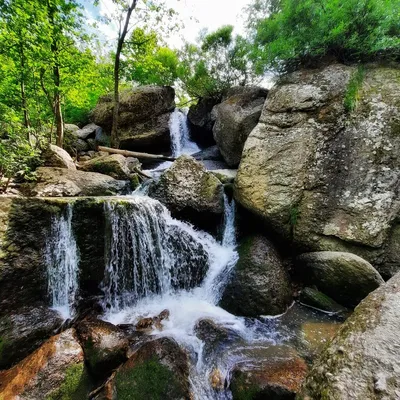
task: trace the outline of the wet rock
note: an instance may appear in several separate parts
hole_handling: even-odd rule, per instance
[[[224,388],[225,384],[225,380],[220,370],[216,368],[214,368],[209,377],[210,383],[214,390],[222,391]]]
[[[129,344],[124,332],[113,324],[99,320],[87,320],[80,322],[77,326],[77,332],[79,340],[83,348],[86,362],[91,373],[98,378],[102,379],[108,376],[113,370],[126,361]]]
[[[73,329],[70,329],[50,339],[32,354],[11,369],[6,371],[0,372],[0,397],[6,400],[21,399],[83,399],[87,398],[91,384],[85,369],[83,353],[82,349],[75,338]]]
[[[348,310],[323,293],[314,288],[306,287],[301,291],[299,299],[302,304],[309,306],[328,312],[338,314],[345,314]]]
[[[383,279],[371,264],[354,254],[341,252],[316,252],[303,254],[296,259],[296,268],[300,270],[302,278],[307,282],[317,286],[319,290],[328,295],[341,304],[348,307],[354,307],[371,292],[384,283]]]
[[[261,315],[273,315],[280,314],[285,311],[292,301],[292,295],[289,277],[280,257],[273,245],[263,236],[257,235],[245,238],[240,244],[238,249],[239,255],[239,259],[236,265],[231,279],[224,292],[220,303],[221,307],[234,314],[251,317],[255,317]]]
[[[219,222],[223,212],[223,187],[220,181],[210,173],[199,163],[189,156],[180,156],[171,167],[162,174],[158,182],[154,184],[150,187],[149,195],[157,199],[169,208],[175,216],[179,216],[192,222],[202,227],[210,226]]]
[[[213,320],[209,319],[200,319],[196,324],[194,328],[194,332],[198,338],[205,342],[209,342],[216,343],[226,340],[229,336],[227,328],[217,324]]]
[[[128,161],[123,155],[113,154],[114,155],[102,156],[98,157],[90,160],[80,165],[79,168],[82,171],[91,172],[95,172],[110,176],[115,179],[122,180],[128,180],[131,175],[131,170],[129,166],[133,164],[132,161]],[[137,159],[137,165],[139,162]]]
[[[175,93],[172,87],[165,86],[143,86],[129,90],[123,91],[120,95],[119,124],[120,148],[141,151],[147,151],[154,153],[158,151],[169,150],[170,141],[169,130],[169,123],[170,113],[175,109]],[[112,95],[108,95],[101,98],[92,113],[92,118],[95,123],[103,128],[105,132],[110,133],[112,126]]]
[[[400,158],[399,154],[400,142],[399,129],[400,109],[400,69],[371,65],[365,66],[363,81],[358,90],[356,107],[351,111],[344,106],[348,101],[350,82],[358,72],[352,67],[336,64],[319,69],[298,71],[283,78],[269,93],[258,125],[251,133],[245,145],[235,185],[235,198],[243,205],[284,239],[292,242],[303,251],[342,251],[355,253],[374,265],[385,278],[391,276],[400,266],[400,253],[395,251],[399,229],[398,217],[400,208],[398,197]]]
[[[148,317],[139,319],[135,326],[136,330],[141,331],[149,331],[155,329],[162,330],[163,328],[162,321],[164,320],[168,320],[170,315],[169,310],[163,310],[158,316],[152,317]]]
[[[207,148],[196,153],[192,155],[193,158],[199,161],[203,160],[216,161],[223,161],[223,159],[219,149],[217,145],[215,145]]]
[[[59,313],[46,307],[39,307],[35,308],[27,307],[11,314],[11,313],[0,318],[0,370],[8,368],[15,364],[31,353],[58,330],[63,325],[63,319]]]
[[[398,354],[400,346],[400,274],[396,274],[393,278],[379,288],[362,301],[353,314],[343,325],[333,339],[313,365],[298,396],[298,400],[323,399],[347,400],[366,399],[399,399],[400,381],[400,364]]]
[[[57,146],[53,145],[49,145],[43,153],[44,165],[48,167],[56,167],[69,169],[76,170],[75,164],[70,155],[63,149]]]
[[[221,99],[220,96],[216,98],[201,98],[196,105],[191,106],[188,113],[188,121],[192,138],[199,144],[206,147],[215,144],[212,131],[215,121],[212,116],[212,110],[216,104],[220,103]]]
[[[235,178],[237,174],[237,170],[233,169],[223,169],[219,170],[214,170],[210,172],[219,179],[221,183],[225,184],[229,184],[234,183]]]
[[[213,135],[225,161],[231,167],[237,167],[240,161],[244,145],[249,134],[258,123],[268,91],[259,87],[236,87],[229,90],[222,103],[215,106],[212,111],[213,119],[215,119],[215,123],[213,127]]]
[[[24,190],[32,195],[42,197],[57,197],[64,196],[68,197],[83,196],[107,196],[125,193],[129,188],[129,182],[116,180],[109,176],[93,172],[75,171],[58,168],[41,167],[37,169],[37,181]]]
[[[257,365],[247,366],[237,366],[233,371],[230,386],[234,400],[247,399],[290,400],[294,399],[306,375],[308,369],[304,360],[298,356],[296,352],[287,348],[282,347],[279,356],[272,357]]]
[[[124,365],[118,369],[113,377],[107,384],[97,399],[111,399],[113,395],[120,399],[128,398],[137,399],[146,399],[150,398],[178,400],[183,399],[190,399],[189,368],[188,356],[173,339],[165,338],[161,338],[146,343],[138,349]]]

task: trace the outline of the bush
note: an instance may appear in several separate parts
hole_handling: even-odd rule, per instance
[[[257,23],[252,22],[251,28],[253,32],[254,40],[253,54],[259,74],[268,68],[273,68],[283,71],[289,70],[318,61],[325,56],[333,56],[341,62],[361,62],[379,58],[384,59],[400,59],[400,2],[396,0],[280,0],[278,7],[269,17],[259,19]]]

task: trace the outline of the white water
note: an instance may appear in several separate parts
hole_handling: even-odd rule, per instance
[[[72,317],[74,313],[74,302],[78,288],[79,264],[79,255],[77,245],[73,234],[72,227],[73,205],[68,204],[65,213],[61,215],[53,217],[50,234],[46,245],[45,258],[47,268],[48,280],[48,290],[51,297],[51,303],[53,308],[58,310],[65,319]]]

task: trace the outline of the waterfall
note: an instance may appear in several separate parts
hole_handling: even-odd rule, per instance
[[[224,224],[223,231],[222,246],[227,247],[236,245],[236,238],[235,219],[235,215],[236,209],[235,202],[233,198],[229,202],[228,196],[224,193]]]
[[[73,234],[72,227],[73,206],[68,204],[64,213],[58,216],[53,216],[51,225],[50,234],[47,243],[45,253],[45,260],[47,268],[48,280],[48,289],[51,299],[52,307],[60,311],[65,318],[70,318],[74,312],[73,308],[78,287],[78,275],[79,255],[77,245]]]
[[[200,151],[200,149],[195,142],[190,139],[190,133],[188,124],[187,115],[179,109],[175,109],[171,115],[169,124],[171,140],[171,149],[173,157],[177,157],[183,154],[187,154],[189,155]]]

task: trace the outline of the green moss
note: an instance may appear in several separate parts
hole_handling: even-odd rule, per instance
[[[130,181],[132,189],[134,190],[140,185],[140,181],[139,176],[138,174],[134,174],[130,177]]]
[[[351,112],[355,109],[360,98],[360,92],[365,75],[365,71],[363,67],[359,66],[357,70],[353,75],[350,80],[347,87],[343,102],[346,112]]]
[[[3,363],[1,362],[3,358],[4,353],[7,346],[7,339],[4,337],[0,336],[0,365]]]
[[[71,365],[66,372],[64,381],[56,391],[46,398],[46,400],[81,400],[87,398],[88,391],[89,387],[89,382],[88,377],[86,373],[85,368],[83,363]]]
[[[184,398],[185,394],[179,381],[169,369],[160,363],[157,359],[153,358],[138,365],[132,368],[122,368],[116,375],[115,381],[117,396],[118,400],[154,400],[177,399]]]
[[[296,206],[295,206],[290,209],[290,220],[289,218],[290,225],[291,227],[295,227],[297,224],[300,213],[299,208]]]
[[[245,377],[241,374],[235,378],[231,386],[232,395],[234,400],[251,400],[256,399],[261,389],[256,385],[250,382],[247,382]]]

